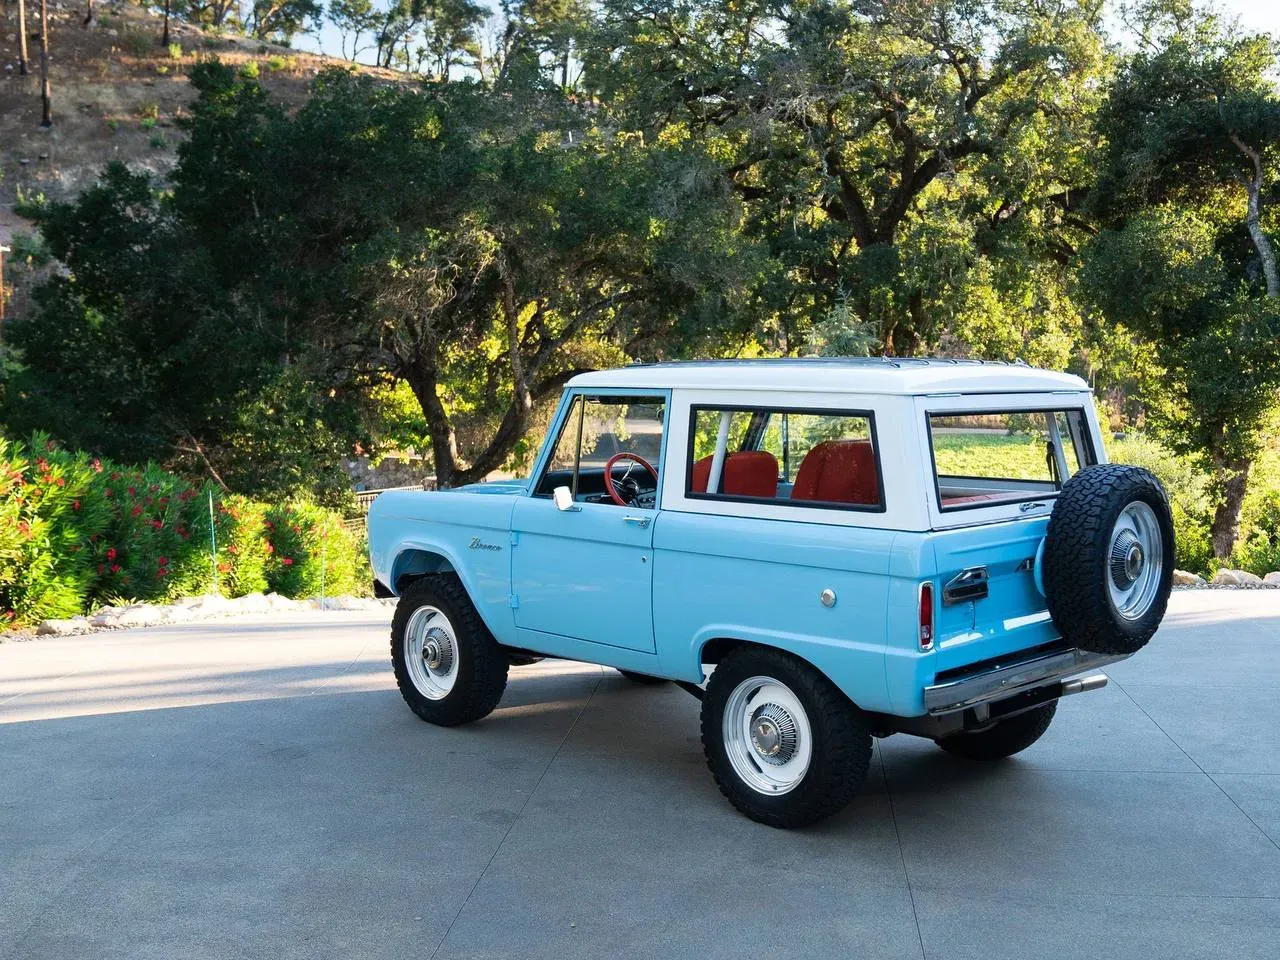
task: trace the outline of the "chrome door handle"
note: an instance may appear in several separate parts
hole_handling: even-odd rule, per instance
[[[638,526],[641,528],[645,528],[651,523],[651,518],[642,516],[625,516],[622,520],[626,523]]]

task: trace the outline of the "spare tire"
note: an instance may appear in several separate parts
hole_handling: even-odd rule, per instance
[[[1164,615],[1172,582],[1175,548],[1171,514],[1165,491],[1157,478],[1147,470],[1132,466],[1105,464],[1082,468],[1063,486],[1050,519],[1043,547],[1042,578],[1048,610],[1064,638],[1082,650],[1104,654],[1129,655],[1142,648],[1156,631]]]

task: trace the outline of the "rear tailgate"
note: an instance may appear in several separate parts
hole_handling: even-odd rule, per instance
[[[1033,569],[1038,548],[1047,528],[1048,519],[1042,516],[936,532],[932,539],[935,553],[937,616],[935,667],[938,673],[1048,643],[1059,636],[1046,608],[1044,597],[1036,587]],[[947,598],[948,584],[953,584],[951,600]]]

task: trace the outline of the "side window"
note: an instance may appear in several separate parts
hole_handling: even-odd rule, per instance
[[[690,455],[686,486],[687,496],[735,500],[758,500],[792,505],[880,511],[884,509],[877,448],[872,415],[861,411],[823,411],[783,408],[726,408],[695,407],[692,412]]]
[[[616,500],[608,493],[604,478],[605,469],[611,459],[619,457],[610,471],[614,488],[629,506],[652,507],[656,499],[657,472],[661,454],[666,402],[662,396],[629,396],[583,395],[575,398],[563,423],[547,465],[535,489],[535,496],[550,497],[557,486],[567,486],[579,501],[616,504]]]

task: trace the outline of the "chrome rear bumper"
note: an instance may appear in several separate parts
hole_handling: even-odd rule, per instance
[[[975,674],[924,688],[924,700],[927,713],[934,716],[952,713],[980,705],[993,703],[1027,691],[1057,683],[1084,672],[1126,659],[1126,655],[1106,655],[1071,649],[1004,664]],[[1095,681],[1087,684],[1063,684],[1062,695],[1098,688],[1103,684]]]

